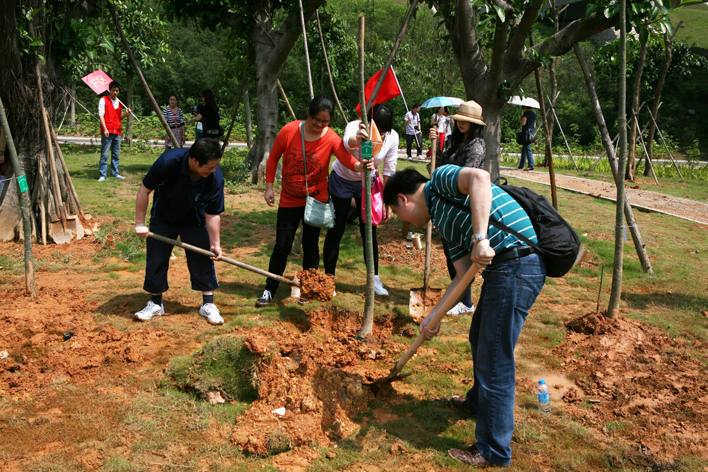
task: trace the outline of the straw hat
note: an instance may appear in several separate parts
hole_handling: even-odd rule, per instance
[[[482,120],[482,108],[476,101],[470,100],[459,105],[458,113],[452,116],[453,119],[460,121],[465,121],[482,125],[484,126],[485,124]]]

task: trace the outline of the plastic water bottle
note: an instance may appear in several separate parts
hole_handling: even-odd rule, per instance
[[[406,248],[408,249],[412,249],[413,247],[412,241],[413,235],[411,231],[409,231],[406,240]]]
[[[549,393],[549,390],[545,380],[540,380],[537,389],[539,408],[543,413],[550,414],[551,408]]]

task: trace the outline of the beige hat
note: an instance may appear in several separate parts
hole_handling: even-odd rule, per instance
[[[458,113],[452,116],[453,119],[460,121],[465,121],[482,125],[484,126],[485,124],[482,120],[482,108],[476,101],[470,100],[459,105]]]

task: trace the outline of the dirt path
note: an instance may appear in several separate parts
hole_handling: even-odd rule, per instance
[[[671,196],[656,192],[636,189],[627,185],[627,194],[630,202],[633,207],[674,216],[702,224],[708,224],[708,204],[683,198]],[[581,193],[613,201],[616,200],[616,188],[615,184],[600,181],[569,176],[556,174],[556,187],[571,191]],[[550,181],[548,172],[521,171],[514,168],[502,167],[499,172],[504,176],[508,176],[524,180],[550,185]]]

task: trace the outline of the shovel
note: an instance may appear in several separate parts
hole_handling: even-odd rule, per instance
[[[433,306],[438,302],[442,289],[431,289],[429,286],[432,238],[432,222],[429,221],[426,228],[425,268],[424,277],[424,285],[422,289],[411,289],[409,296],[409,311],[411,315],[416,322],[420,322],[425,316],[429,307]],[[432,141],[430,171],[431,175],[435,169],[436,157],[436,151],[438,143],[437,137]]]
[[[220,260],[239,267],[273,279],[293,287],[300,287],[299,281],[291,280],[279,275],[273,274],[269,272],[249,265],[223,256]],[[209,257],[216,257],[216,254],[210,251],[188,244],[159,235],[149,231],[148,237],[169,244]]]
[[[472,282],[477,274],[483,268],[474,263],[467,271],[460,282],[454,289],[446,293],[436,307],[437,311],[430,323],[430,326],[436,326],[442,319],[445,314],[455,305]],[[381,386],[401,379],[410,376],[410,373],[400,374],[406,364],[413,356],[421,345],[425,342],[425,338],[423,334],[419,334],[416,339],[403,356],[392,368],[388,376],[374,380],[368,383],[364,383],[365,385],[372,386],[377,388]]]

